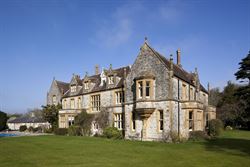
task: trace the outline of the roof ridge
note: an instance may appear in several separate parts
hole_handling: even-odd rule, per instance
[[[157,57],[160,57],[160,59],[164,59],[169,62],[167,63],[170,63],[170,61],[165,57],[158,52],[146,43],[146,44],[154,53],[154,55],[155,53]],[[173,64],[174,66],[181,70],[189,75],[190,75],[192,74],[188,72],[183,68],[179,66],[174,63]],[[165,64],[164,61],[163,63]]]
[[[69,83],[57,80],[55,80],[56,82],[64,84],[69,84]]]

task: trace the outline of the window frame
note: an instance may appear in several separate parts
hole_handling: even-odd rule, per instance
[[[77,105],[78,109],[80,109],[82,108],[82,98],[80,97],[79,96],[77,102],[78,100],[78,107]]]
[[[193,131],[194,129],[194,111],[192,110],[191,109],[188,113],[188,122],[189,124],[188,125],[189,131]],[[192,114],[192,118],[190,120],[190,112]]]
[[[57,99],[56,95],[53,95],[52,98],[52,104],[55,105],[56,105],[57,101]]]
[[[110,75],[109,77],[108,75],[108,82],[110,85],[114,84],[114,75]]]
[[[123,114],[121,113],[114,113],[114,127],[115,127],[119,130],[123,130]]]
[[[159,110],[158,113],[159,113],[158,120],[158,126],[159,132],[162,132],[164,129],[164,114],[163,110]]]
[[[93,94],[95,95],[91,95],[90,99],[91,98],[90,100],[91,104],[91,111],[100,111],[101,105],[101,98],[100,94]]]
[[[141,80],[136,80],[136,99],[139,100],[149,100],[154,98],[154,86],[155,80],[153,79],[139,79]],[[148,91],[149,95],[148,97],[147,93]],[[148,82],[148,86],[147,84]]]
[[[70,107],[71,109],[75,109],[76,105],[75,107],[75,100],[76,99],[72,98],[70,100]],[[72,102],[73,102],[73,103],[72,104]]]
[[[131,115],[131,130],[134,131],[136,130],[136,124],[135,117],[136,119],[135,112],[132,112]]]
[[[115,91],[115,104],[121,104],[125,102],[124,91],[120,90],[122,91]]]
[[[84,89],[87,90],[89,89],[89,82],[87,81],[85,82],[84,83]]]
[[[74,124],[75,119],[74,116],[70,115],[68,117],[68,127],[73,126],[71,125],[75,125]]]
[[[75,85],[71,85],[70,90],[72,93],[75,93],[77,88],[77,86]]]

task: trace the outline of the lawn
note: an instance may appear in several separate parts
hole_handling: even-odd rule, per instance
[[[210,141],[190,142],[178,144],[174,144],[155,142],[123,141],[125,140],[111,140],[99,138],[81,137],[55,136],[17,137],[0,138],[0,166],[7,167],[14,167],[18,166],[25,167],[54,167],[58,166],[63,167],[78,167],[82,166],[91,167],[97,166],[108,167],[126,167],[151,167],[155,166],[159,167],[164,166],[173,167],[177,166],[182,167],[193,167],[214,166],[212,167],[222,166],[226,167],[233,166],[245,167],[250,166],[250,132],[244,131],[227,131],[218,139]]]

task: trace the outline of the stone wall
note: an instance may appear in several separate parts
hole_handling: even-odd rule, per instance
[[[54,79],[51,85],[50,89],[47,95],[47,105],[51,105],[53,104],[53,100],[52,99],[55,94],[56,97],[56,104],[61,104],[61,101],[62,95],[57,85],[56,86],[56,82]]]

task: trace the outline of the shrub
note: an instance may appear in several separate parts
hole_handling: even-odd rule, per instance
[[[193,131],[189,133],[189,140],[196,141],[207,139],[209,138],[209,137],[206,132],[202,131]]]
[[[45,128],[44,131],[44,133],[52,133],[53,132],[52,128]]]
[[[68,129],[66,128],[56,128],[54,131],[55,135],[67,135],[68,133]]]
[[[177,132],[171,131],[170,134],[171,139],[173,143],[176,143],[180,141],[179,137]]]
[[[83,136],[87,136],[91,135],[91,128],[92,122],[94,118],[94,115],[92,114],[88,114],[84,109],[82,112],[78,114],[75,118],[75,125],[76,125],[80,127],[81,127],[81,133]]]
[[[234,129],[230,126],[226,126],[225,129],[226,130],[232,130]]]
[[[71,136],[80,136],[81,134],[81,128],[78,126],[70,126],[68,129],[68,134]]]
[[[33,132],[41,133],[42,131],[42,127],[39,126],[39,127],[34,128]]]
[[[34,130],[34,129],[31,125],[28,129],[29,132],[33,132]]]
[[[217,119],[214,119],[209,121],[209,125],[208,134],[213,137],[219,136],[222,132],[223,130],[223,124],[221,120]]]
[[[26,130],[27,130],[27,126],[25,125],[23,125],[19,127],[19,131],[22,132]]]
[[[116,128],[114,127],[108,127],[104,129],[103,134],[104,137],[115,139],[122,139],[123,138],[122,134],[123,133]]]

